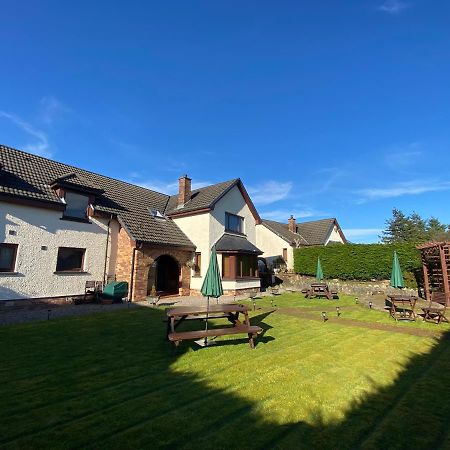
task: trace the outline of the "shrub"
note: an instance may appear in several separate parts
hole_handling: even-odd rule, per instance
[[[379,280],[390,279],[392,266],[393,254],[394,250],[397,252],[405,280],[405,284],[412,286],[415,285],[414,276],[420,272],[421,264],[420,253],[413,244],[348,244],[348,245],[317,247],[306,247],[294,250],[294,267],[297,274],[315,276],[317,262],[317,258],[320,257],[325,278],[335,278],[343,280],[369,280],[374,279]]]

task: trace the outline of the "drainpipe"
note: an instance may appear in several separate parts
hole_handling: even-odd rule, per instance
[[[107,279],[106,275],[107,269],[108,251],[110,232],[110,226],[113,216],[111,213],[107,226],[107,235],[105,251],[105,261],[104,266],[103,283],[106,284]]]
[[[132,260],[131,273],[130,285],[129,294],[129,300],[131,303],[132,299],[133,289],[134,276],[135,258],[136,252],[138,249],[138,247],[137,246],[133,248]],[[139,249],[142,248],[142,244],[140,244],[139,247]]]

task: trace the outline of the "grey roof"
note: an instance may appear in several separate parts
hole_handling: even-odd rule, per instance
[[[325,219],[300,223],[297,224],[297,232],[302,235],[309,245],[325,245],[326,241],[336,222],[336,219],[332,218],[327,218],[329,219]]]
[[[230,251],[228,252],[250,253],[258,255],[264,253],[250,242],[246,237],[228,233],[224,233],[222,237],[219,239],[215,245],[217,252],[223,252]]]
[[[296,246],[309,245],[311,246],[316,245],[325,245],[328,237],[335,224],[340,228],[335,218],[327,218],[329,219],[324,219],[313,221],[298,223],[296,227],[296,233],[291,232],[288,227],[288,224],[263,219],[262,221],[265,226],[279,236],[291,244]]]
[[[0,145],[0,194],[5,196],[18,197],[29,200],[42,201],[60,208],[62,203],[51,186],[58,178],[65,177],[67,182],[86,188],[95,188],[104,191],[96,199],[94,205],[95,210],[113,214],[117,216],[123,225],[135,240],[151,244],[195,247],[188,238],[170,218],[164,219],[153,217],[149,210],[151,208],[164,212],[169,201],[169,196],[134,185],[21,151]]]
[[[288,225],[275,221],[270,220],[262,219],[262,223],[270,230],[289,243],[289,244],[297,246],[300,245],[308,245],[308,243],[301,235],[292,232],[288,229]]]
[[[216,202],[234,186],[240,182],[239,178],[230,180],[205,187],[192,191],[190,200],[181,207],[178,207],[178,195],[172,195],[169,200],[166,211],[167,214],[173,214],[189,212],[213,207]]]

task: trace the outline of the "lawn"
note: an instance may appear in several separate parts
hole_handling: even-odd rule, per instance
[[[142,308],[0,328],[1,351],[0,386],[0,448],[22,449],[39,448],[287,448],[450,448],[450,344],[448,328],[429,324],[397,324],[399,332],[371,328],[371,322],[392,325],[396,323],[381,312],[364,310],[350,297],[343,297],[337,304],[324,300],[307,302],[293,293],[275,298],[276,307],[272,308],[269,299],[260,300],[251,320],[265,329],[255,350],[250,350],[245,339],[221,338],[216,346],[199,349],[192,343],[183,343],[175,354],[164,338],[163,309]],[[411,334],[414,329],[441,332],[442,338]],[[349,318],[363,326],[340,322],[334,309],[340,304],[343,319]],[[320,321],[322,308],[333,318],[325,323]]]

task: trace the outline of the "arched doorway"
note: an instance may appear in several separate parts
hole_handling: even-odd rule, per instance
[[[154,262],[149,271],[148,284],[148,295],[151,291],[153,285],[154,286],[158,295],[163,295],[178,294],[179,290],[180,268],[176,260],[172,257],[168,255],[160,255]]]

